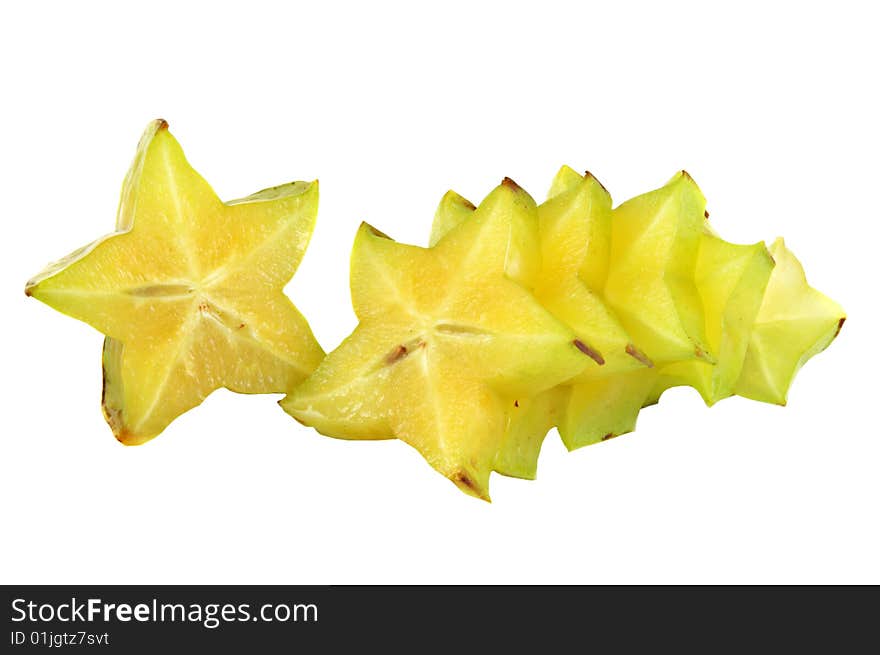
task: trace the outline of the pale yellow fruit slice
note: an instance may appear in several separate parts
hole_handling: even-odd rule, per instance
[[[504,436],[496,456],[494,468],[499,474],[525,479],[535,479],[541,447],[548,432],[560,422],[562,410],[565,406],[571,386],[562,384],[532,396],[515,399],[504,398],[507,420],[504,430]]]
[[[786,404],[789,387],[800,368],[812,357],[825,349],[838,334],[846,318],[842,306],[808,285],[802,265],[780,237],[769,249],[776,263],[772,273],[752,331],[743,367],[735,388],[736,394],[755,400],[782,405]]]
[[[665,389],[674,386],[687,385],[696,389],[709,406],[733,394],[742,369],[753,326],[774,266],[773,260],[764,244],[740,245],[729,243],[711,234],[704,234],[701,238],[696,270],[695,282],[704,308],[705,332],[709,347],[718,357],[715,365],[696,359],[670,364],[662,368],[649,402],[659,397]]]
[[[88,323],[108,336],[104,349],[103,411],[116,437],[125,444],[140,444],[159,434],[175,417],[200,403],[212,391],[221,387],[244,393],[287,392],[314,369],[324,355],[305,320],[282,291],[301,261],[314,226],[318,199],[317,183],[298,182],[268,189],[241,200],[223,204],[189,163],[164,121],[155,121],[147,128],[122,189],[116,232],[76,251],[27,282],[26,292],[64,313]]]
[[[541,260],[536,242],[538,212],[530,196],[507,179],[474,210],[428,248],[398,244],[366,224],[359,230],[352,253],[351,270],[352,300],[360,325],[340,348],[330,353],[314,374],[282,401],[282,407],[297,419],[329,435],[347,438],[396,437],[418,449],[432,466],[469,494],[488,500],[488,480],[504,437],[507,418],[506,398],[534,395],[578,374],[590,361],[575,345],[576,336],[539,304],[524,286],[532,282]],[[363,421],[370,428],[358,434],[357,425]],[[390,434],[380,433],[386,424]]]

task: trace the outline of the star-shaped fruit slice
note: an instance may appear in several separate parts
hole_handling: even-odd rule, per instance
[[[812,357],[825,349],[839,333],[846,319],[842,306],[808,285],[801,263],[779,238],[770,248],[770,253],[776,262],[752,331],[743,367],[735,388],[737,394],[751,399],[782,405],[786,404],[788,390],[797,372]]]
[[[701,238],[696,268],[695,282],[703,304],[706,336],[709,346],[716,355],[718,361],[713,365],[698,359],[670,364],[662,368],[648,403],[655,402],[666,389],[675,386],[687,385],[697,390],[709,406],[733,394],[742,369],[753,326],[775,263],[763,242],[750,245],[740,245],[727,242],[709,230]]]
[[[628,200],[613,210],[611,248],[604,296],[626,328],[656,365],[698,358],[714,364],[716,358],[707,345],[702,302],[695,283],[695,275],[700,239],[704,231],[705,199],[690,175],[682,170],[661,188]]]
[[[537,262],[528,259],[529,266],[539,265],[533,288],[536,297],[545,308],[573,330],[583,353],[593,360],[580,374],[559,387],[544,392],[534,397],[521,397],[508,404],[508,427],[496,470],[516,477],[535,478],[541,444],[548,431],[556,425],[567,426],[570,422],[567,416],[571,387],[585,381],[602,388],[598,379],[641,369],[652,364],[633,342],[601,296],[607,272],[611,235],[611,198],[602,185],[589,173],[581,175],[565,165],[556,176],[547,200],[538,207],[541,259]],[[435,242],[474,211],[474,205],[454,192],[448,192],[437,208],[430,238]],[[607,413],[591,417],[601,431],[605,424],[616,426],[613,416]],[[515,277],[523,265],[516,265],[525,257],[508,257],[508,274]]]
[[[164,120],[148,125],[123,186],[115,232],[54,263],[27,283],[26,292],[65,314],[86,322],[105,334],[103,411],[117,439],[126,444],[140,444],[158,435],[174,418],[198,404],[220,386],[241,393],[285,393],[314,370],[324,355],[306,321],[282,291],[302,258],[314,227],[318,200],[318,183],[297,182],[267,189],[242,200],[222,203],[202,177],[190,166]]]
[[[602,345],[600,350],[606,362],[597,376],[585,372],[561,389],[544,392],[556,398],[539,398],[519,404],[526,409],[522,420],[528,425],[540,425],[533,412],[543,412],[547,403],[559,403],[556,425],[564,443],[571,450],[633,431],[639,411],[657,384],[659,365],[695,361],[711,370],[716,361],[706,331],[706,312],[696,284],[698,249],[704,229],[705,200],[692,178],[682,171],[661,188],[629,200],[613,210],[607,192],[589,175],[581,176],[564,166],[554,181],[548,200],[539,208],[548,219],[555,214],[559,232],[541,230],[546,270],[547,249],[556,243],[556,254],[548,258],[566,267],[565,257],[572,252],[580,281],[600,300],[604,312],[611,317],[594,334],[612,336],[612,345]],[[557,308],[554,312],[571,324],[588,304],[562,287],[556,302],[552,292],[538,291],[537,296]],[[555,291],[565,273],[547,273],[545,284]],[[587,189],[589,203],[577,202]],[[593,336],[592,342],[601,344],[601,336]]]
[[[345,438],[396,437],[418,449],[431,465],[467,493],[488,500],[488,482],[504,438],[508,399],[532,396],[575,375],[592,362],[578,346],[576,335],[540,305],[527,288],[540,256],[537,241],[537,210],[531,197],[508,178],[469,215],[427,249],[395,242],[366,224],[359,229],[351,255],[351,300],[360,323],[352,334],[322,362],[314,374],[282,400],[282,407],[295,418],[327,435]],[[509,264],[510,257],[522,257],[515,267]]]
[[[661,367],[673,363],[694,361],[711,368],[717,361],[707,338],[705,309],[696,284],[698,249],[705,227],[705,199],[690,175],[682,170],[661,188],[628,200],[612,211],[610,249],[599,261],[608,263],[604,275],[600,267],[595,275],[604,281],[603,297],[641,350],[633,355],[644,359],[648,367],[613,374],[600,380],[585,380],[571,387],[558,428],[564,443],[570,450],[609,439],[634,430],[640,409],[651,401]]]

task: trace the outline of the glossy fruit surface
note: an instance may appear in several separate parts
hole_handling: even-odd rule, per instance
[[[140,444],[156,436],[177,416],[198,404],[215,389],[223,387],[242,393],[286,392],[310,373],[324,356],[307,323],[282,290],[295,271],[305,251],[314,226],[318,200],[318,183],[297,182],[267,189],[242,200],[223,203],[188,162],[164,121],[154,121],[146,130],[122,189],[116,232],[92,243],[50,266],[27,283],[26,293],[62,312],[90,324],[107,336],[103,352],[104,379],[103,412],[116,437],[125,444]]]
[[[534,249],[538,217],[533,199],[507,178],[484,201],[427,248],[397,243],[368,225],[361,226],[352,251],[351,270],[352,303],[360,323],[352,334],[324,360],[315,373],[282,401],[282,407],[300,421],[328,435],[345,438],[397,437],[417,449],[434,468],[470,494],[488,500],[488,480],[506,434],[508,403],[518,396],[531,397],[572,377],[592,362],[576,345],[576,335],[545,309],[527,289],[539,264],[539,252]]]

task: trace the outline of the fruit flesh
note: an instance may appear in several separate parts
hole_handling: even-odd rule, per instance
[[[667,387],[683,384],[695,386],[710,404],[731,394],[743,362],[748,335],[773,265],[764,245],[740,246],[724,242],[707,227],[703,197],[688,174],[680,173],[663,188],[632,200],[615,210],[625,225],[613,225],[610,196],[589,173],[583,176],[564,166],[555,178],[547,201],[539,207],[542,266],[534,292],[541,303],[578,333],[603,362],[601,367],[590,367],[558,389],[548,391],[535,398],[518,398],[514,409],[509,410],[508,434],[498,458],[516,475],[535,470],[542,437],[555,425],[569,450],[632,431],[641,407],[654,402]],[[661,368],[633,344],[604,299],[614,234],[617,248],[612,279],[628,266],[640,269],[644,288],[666,287],[675,309],[656,325],[648,340],[655,343],[681,325],[702,322],[702,328],[695,330],[709,347],[694,348],[685,361],[671,361]],[[432,239],[462,219],[473,205],[451,192],[441,201],[432,230]],[[654,262],[651,239],[662,252],[679,253],[696,235],[699,241],[691,268],[667,261]],[[610,316],[604,326],[588,325],[598,316]],[[616,337],[616,348],[607,346],[609,337]],[[620,356],[608,363],[605,352]],[[696,289],[698,303],[690,292],[680,289]],[[719,353],[717,360],[709,355],[709,350]]]
[[[140,444],[156,436],[177,416],[198,404],[220,386],[244,393],[284,392],[306,377],[324,356],[305,320],[282,291],[301,260],[313,229],[318,199],[317,183],[298,182],[265,190],[245,199],[223,204],[188,162],[164,121],[154,121],[146,130],[122,189],[116,232],[93,243],[49,267],[26,284],[26,292],[62,312],[92,325],[107,336],[103,352],[104,379],[103,406],[105,416],[118,440],[126,444]]]
[[[538,208],[539,230],[534,247],[541,249],[541,265],[533,289],[538,301],[574,331],[582,349],[594,362],[564,384],[533,397],[505,398],[508,417],[503,441],[496,460],[496,470],[501,474],[530,478],[535,476],[540,448],[547,431],[558,425],[564,442],[570,448],[577,447],[579,440],[595,441],[613,431],[632,425],[650,384],[642,381],[637,387],[626,387],[616,380],[647,379],[646,375],[634,378],[628,373],[649,369],[652,362],[635,345],[602,298],[611,239],[611,199],[604,187],[590,174],[581,175],[564,165],[555,178],[547,201]],[[474,205],[454,192],[447,192],[436,212],[431,239],[435,240],[467,217]],[[587,399],[591,393],[607,412],[600,415],[590,414]],[[605,393],[610,387],[622,393],[614,395]]]
[[[748,246],[729,243],[708,232],[701,237],[695,280],[705,311],[705,332],[708,344],[717,355],[717,361],[714,365],[698,360],[672,363],[662,368],[657,383],[652,391],[652,400],[656,400],[668,387],[686,385],[695,388],[709,406],[733,393],[743,365],[751,331],[774,266],[773,260],[763,242]]]
[[[612,229],[611,197],[600,183],[589,173],[581,176],[564,167],[552,188],[559,191],[539,207],[542,267],[535,293],[541,303],[573,329],[580,339],[595,353],[597,366],[588,368],[573,382],[644,368],[645,362],[632,354],[641,351],[602,296],[602,289],[606,276]]]
[[[683,171],[671,179],[664,187],[629,200],[613,211],[611,248],[604,296],[627,330],[656,365],[699,358],[714,364],[714,356],[706,342],[702,303],[694,281],[698,248],[705,215],[705,199],[691,177]]]
[[[764,244],[738,245],[725,242],[708,226],[704,198],[688,174],[678,173],[666,186],[611,210],[607,193],[590,175],[582,176],[564,166],[554,181],[548,200],[538,208],[538,229],[529,252],[527,239],[507,243],[506,257],[492,260],[492,266],[534,293],[536,300],[574,333],[579,350],[593,361],[580,372],[556,385],[535,393],[495,386],[491,395],[468,378],[441,389],[431,387],[431,396],[447,396],[424,416],[406,418],[423,424],[415,431],[450,432],[440,417],[467,418],[451,431],[470,435],[480,443],[479,468],[458,467],[449,477],[471,494],[485,483],[490,469],[514,477],[534,479],[542,441],[554,425],[569,449],[600,442],[633,430],[641,407],[655,402],[667,387],[684,384],[695,387],[709,404],[736,392],[774,398],[805,359],[827,345],[843,315],[838,306],[812,290],[804,291],[805,282],[777,243],[774,254],[785,261],[780,272]],[[473,220],[476,208],[460,195],[448,191],[439,205],[432,228],[430,244],[441,244],[446,235]],[[426,388],[424,378],[408,377],[406,389]],[[436,469],[444,470],[449,463],[423,450]],[[804,321],[815,334],[791,338]],[[644,350],[635,345],[632,333],[652,345]],[[407,289],[405,306],[414,304],[417,294]],[[486,304],[487,313],[502,312],[505,306]],[[453,276],[454,268],[444,271],[438,286]],[[470,426],[477,422],[483,429],[476,438]],[[479,364],[487,367],[505,348]],[[359,412],[372,405],[359,397]],[[353,273],[352,289],[365,269]],[[775,289],[779,297],[766,306]],[[486,256],[476,247],[478,261]],[[345,429],[357,428],[357,419]],[[464,353],[454,359],[470,360]]]
[[[539,305],[521,283],[528,284],[539,264],[539,252],[525,248],[537,231],[537,211],[531,197],[507,179],[474,210],[428,248],[398,244],[365,224],[359,231],[352,251],[351,274],[352,300],[360,324],[340,348],[330,353],[314,374],[282,400],[282,407],[297,419],[328,435],[349,438],[397,437],[416,448],[432,466],[467,493],[488,500],[488,480],[505,433],[507,399],[518,395],[532,396],[579,373],[591,361],[574,345],[575,335]],[[357,435],[352,428],[362,422],[371,428]]]
[[[657,371],[652,368],[643,368],[603,378],[572,385],[558,428],[561,439],[568,450],[573,450],[631,432],[635,429],[639,412],[657,379]]]
[[[737,394],[754,400],[785,405],[790,386],[796,374],[809,359],[826,348],[838,334],[847,317],[841,306],[809,285],[800,262],[780,238],[769,249],[776,263],[772,273],[752,330],[743,367],[735,388]]]
[[[495,462],[495,470],[502,475],[524,479],[535,479],[541,447],[548,432],[559,423],[562,410],[565,405],[570,389],[568,385],[559,385],[533,396],[514,399],[505,398],[506,421],[504,427],[504,434],[499,447]]]
[[[397,243],[365,224],[358,233],[351,259],[352,302],[360,322],[356,330],[318,367],[323,354],[304,319],[281,291],[301,259],[314,227],[318,183],[294,182],[223,204],[188,162],[163,121],[154,121],[146,130],[123,186],[115,231],[53,264],[26,284],[26,293],[105,332],[103,410],[117,438],[125,444],[143,443],[221,386],[243,393],[287,391],[315,371],[281,403],[290,414],[330,436],[354,439],[399,438],[418,449],[433,466],[469,494],[487,499],[490,472],[533,479],[543,438],[556,425],[569,450],[633,430],[640,407],[655,402],[669,386],[692,385],[709,405],[732,394],[785,405],[789,386],[801,366],[835,339],[846,317],[841,307],[808,285],[802,267],[780,238],[769,252],[762,243],[746,246],[724,242],[703,219],[706,199],[683,170],[665,186],[612,209],[610,196],[594,178],[563,167],[555,178],[547,201],[539,207],[508,178],[478,207],[450,191],[437,209],[428,249]]]

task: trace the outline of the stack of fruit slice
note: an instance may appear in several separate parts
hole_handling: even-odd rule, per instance
[[[487,500],[490,472],[533,479],[543,438],[554,425],[570,450],[634,430],[638,411],[673,386],[692,385],[710,405],[733,394],[783,404],[793,376],[805,361],[831,343],[845,317],[838,305],[807,285],[800,263],[778,240],[769,251],[763,244],[739,245],[724,242],[709,226],[704,197],[690,176],[682,171],[661,188],[632,199],[613,209],[610,195],[594,177],[563,167],[555,178],[548,199],[540,206],[508,178],[477,207],[454,192],[446,193],[435,215],[429,249],[400,244],[365,224],[357,234],[351,260],[352,301],[360,323],[354,333],[325,358],[314,374],[281,402],[286,412],[328,436],[355,439],[398,438],[417,448],[432,466],[468,493]]]

